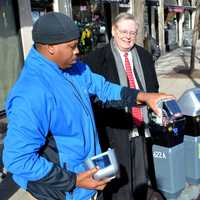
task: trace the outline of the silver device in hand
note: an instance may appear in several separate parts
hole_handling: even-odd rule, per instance
[[[114,149],[110,149],[110,148],[105,152],[100,154],[86,160],[85,163],[88,169],[91,169],[95,167],[99,167],[100,169],[94,175],[94,179],[97,180],[108,179],[112,179],[116,177],[118,173],[118,168],[119,170],[118,164],[115,153]]]
[[[173,124],[171,123],[177,122],[175,121],[183,118],[183,115],[178,105],[176,100],[172,99],[166,99],[158,102],[157,106],[160,108],[162,113],[161,116],[159,116],[154,113],[152,113],[151,120],[155,122],[157,124],[161,126],[167,127],[166,126],[169,124]]]

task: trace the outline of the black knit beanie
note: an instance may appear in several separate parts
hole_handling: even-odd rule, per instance
[[[33,40],[35,43],[48,44],[59,44],[78,39],[80,35],[78,27],[76,25],[73,20],[69,17],[62,13],[56,12],[50,12],[45,15],[41,16],[35,23],[33,26],[32,35]]]

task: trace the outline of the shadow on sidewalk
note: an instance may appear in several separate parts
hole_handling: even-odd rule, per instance
[[[183,65],[176,65],[171,71],[164,75],[168,77],[166,78],[177,78],[181,79],[181,78],[185,79],[186,78],[190,79],[193,83],[195,87],[200,87],[200,83],[198,82],[197,81],[198,78],[200,81],[200,69],[194,69],[193,73],[191,75],[189,72],[189,65],[186,59],[187,56],[183,53],[182,52],[179,56],[180,58],[183,63]]]

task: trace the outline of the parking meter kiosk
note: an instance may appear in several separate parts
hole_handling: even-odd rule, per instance
[[[154,114],[155,113],[150,113],[150,123],[149,125],[151,130],[151,134],[153,139],[153,147],[152,147],[155,172],[156,180],[158,189],[162,192],[167,199],[177,198],[185,186],[184,161],[184,154],[183,135],[182,131],[184,126],[184,122],[185,120],[177,103],[175,100],[166,100],[159,102],[158,106],[162,109],[162,114],[160,117]]]
[[[184,139],[185,159],[185,167],[186,179],[188,183],[192,184],[196,184],[200,183],[200,88],[195,88],[185,91],[178,101],[178,103],[186,119],[185,127],[184,132]]]

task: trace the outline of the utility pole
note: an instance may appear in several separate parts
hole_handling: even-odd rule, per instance
[[[138,30],[137,41],[136,40],[137,44],[138,44],[142,46],[144,46],[143,39],[144,41],[144,10],[145,0],[135,0],[134,3],[133,10],[134,8],[134,15],[136,18],[137,23],[138,21],[139,26]]]
[[[164,21],[164,2],[163,0],[159,0],[158,15],[159,16],[158,23],[158,30],[159,34],[158,32],[159,38],[159,45],[161,50],[161,54],[162,56],[165,52],[165,37],[164,30],[165,26]]]
[[[24,0],[18,0],[19,9],[18,7],[19,13],[20,28],[20,32],[22,43],[23,55],[24,61],[29,51],[32,46],[32,33],[31,35],[32,29],[32,21],[31,10],[31,6],[30,1]]]
[[[191,56],[190,65],[189,74],[191,75],[195,68],[195,61],[196,49],[196,45],[199,33],[200,19],[200,1],[198,0],[196,0],[196,11],[194,25],[192,36],[192,43]]]
[[[54,11],[61,12],[71,17],[72,17],[72,1],[70,0],[54,0],[53,7],[54,7]]]

